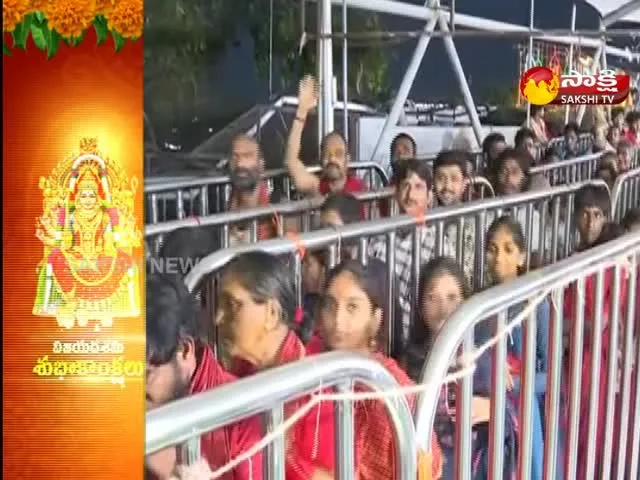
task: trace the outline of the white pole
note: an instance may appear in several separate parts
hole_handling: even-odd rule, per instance
[[[576,5],[577,4],[573,3],[571,17],[571,28],[572,32],[575,31],[576,25]],[[569,47],[569,57],[568,59],[569,69],[573,69],[574,46],[572,43]],[[566,125],[569,121],[570,110],[570,106],[568,104],[565,108],[565,113],[564,124]]]
[[[593,74],[599,70],[599,68],[603,51],[602,43],[594,54],[592,63],[591,68],[589,73]],[[586,105],[582,104],[579,108],[576,118],[576,123],[580,126],[582,123],[583,118],[586,111]]]
[[[428,21],[418,41],[410,63],[406,71],[393,104],[371,156],[370,161],[375,161],[382,144],[387,138],[392,128],[397,125],[400,116],[404,109],[404,106],[431,38],[431,33],[434,29],[438,19],[438,15],[433,15]]]
[[[322,38],[318,37],[316,45],[316,77],[319,85],[323,77],[323,64],[325,44]],[[321,153],[321,144],[324,133],[324,106],[321,96],[317,103],[317,126],[318,152],[319,158]],[[323,14],[322,16],[323,2],[318,0],[317,5],[317,22],[316,31],[319,36],[323,31],[322,22]],[[320,97],[321,92],[320,87],[318,93]]]
[[[342,78],[343,82],[342,88],[343,90],[343,131],[345,140],[348,142],[349,138],[348,93],[348,50],[347,29],[348,31],[347,22],[347,4],[346,0],[343,0],[342,7],[342,18],[343,46],[342,58],[343,74]]]
[[[334,79],[333,72],[332,40],[331,36],[332,32],[331,0],[322,0],[320,3],[321,14],[319,19],[320,23],[320,32],[321,36],[319,43],[323,45],[321,51],[322,55],[319,62],[320,71],[319,82],[320,95],[319,102],[322,106],[322,137],[334,130],[333,93],[333,83]]]
[[[481,124],[470,89],[469,85],[465,76],[463,68],[453,40],[452,36],[444,36],[443,39],[445,49],[450,60],[455,74],[458,80],[459,86],[466,106],[477,143],[476,148],[479,149],[483,141],[483,132]],[[445,14],[441,14],[439,24],[442,31],[447,32],[449,31]]]
[[[530,16],[529,27],[531,33],[534,27],[534,16],[535,0],[530,0]],[[533,58],[533,38],[530,34],[529,38],[528,57],[528,62],[530,65]],[[527,127],[531,127],[531,106],[530,102],[527,102],[527,112],[526,121]]]
[[[601,18],[600,24],[600,28],[603,34],[602,37],[602,50],[600,66],[601,64],[601,70],[607,70],[608,66],[606,48],[606,26],[603,20]],[[610,120],[611,106],[607,106],[605,109],[605,113],[607,120]],[[639,3],[640,6],[640,2]]]
[[[274,0],[270,0],[270,8],[269,31],[269,67],[268,82],[269,80],[269,100],[271,100],[273,93],[273,32],[274,10]]]

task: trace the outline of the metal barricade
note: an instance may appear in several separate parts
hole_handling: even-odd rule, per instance
[[[560,153],[566,148],[566,140],[564,136],[551,138],[547,144],[537,144],[535,155],[537,161],[543,161],[546,154],[549,150]],[[591,152],[593,147],[593,136],[588,133],[578,134],[577,152],[580,152],[580,156],[583,156],[589,152]]]
[[[436,208],[428,212],[425,227],[431,230],[433,241],[433,256],[445,255],[453,257],[461,264],[467,276],[476,288],[485,284],[485,235],[492,219],[504,214],[514,215],[522,225],[527,241],[527,269],[533,262],[548,264],[573,253],[573,196],[585,183],[549,188],[551,189],[471,202],[457,206]],[[412,236],[414,261],[412,267],[412,313],[416,308],[417,296],[415,292],[420,274],[420,255],[417,246],[420,241],[422,224],[416,224],[415,218],[409,215],[400,215],[394,217],[353,224],[338,228],[328,228],[302,234],[294,240],[286,239],[275,239],[217,251],[197,263],[185,279],[188,289],[193,292],[196,288],[204,288],[206,293],[203,299],[209,315],[213,320],[216,308],[215,303],[216,277],[230,260],[240,253],[256,250],[262,250],[275,255],[293,255],[298,301],[302,304],[301,274],[302,270],[301,245],[308,251],[329,249],[329,269],[335,264],[340,256],[340,248],[346,244],[358,246],[358,256],[363,262],[367,261],[371,241],[385,245],[388,289],[385,307],[387,318],[394,319],[396,300],[395,248],[389,248],[400,234]],[[387,326],[388,349],[393,344],[394,326],[391,320]],[[604,186],[604,182],[587,182]]]
[[[219,213],[202,217],[192,217],[147,225],[145,229],[145,237],[149,245],[154,245],[154,252],[158,251],[163,235],[180,228],[192,228],[209,227],[220,228],[220,242],[221,248],[229,247],[230,229],[233,225],[248,225],[250,242],[257,242],[258,222],[274,220],[277,230],[279,238],[285,235],[284,227],[285,221],[294,218],[297,232],[308,232],[314,227],[314,219],[324,200],[324,196],[293,201],[277,203],[262,207]],[[379,217],[380,202],[385,201],[389,202],[389,214],[397,214],[397,209],[393,187],[388,187],[381,190],[360,192],[353,195],[363,204],[367,220]],[[473,177],[468,194],[470,200],[476,193],[481,199],[495,196],[491,183],[485,177]]]
[[[572,159],[559,161],[555,163],[547,164],[534,167],[530,170],[531,175],[543,175],[549,182],[553,186],[584,181],[592,179],[597,171],[598,162],[603,153],[595,153],[586,155]]]
[[[205,216],[211,213],[224,211],[231,191],[231,182],[230,177],[225,175],[206,178],[193,177],[177,178],[170,181],[151,179],[145,180],[145,193],[146,215],[150,224],[182,218],[194,215]],[[387,176],[379,164],[372,162],[357,162],[349,164],[349,171],[354,172],[368,182],[370,191],[387,186],[389,181]],[[282,194],[284,199],[291,200],[294,195],[293,185],[286,168],[265,171],[262,177],[266,182],[270,193],[277,190]],[[321,173],[321,166],[308,167],[308,171],[315,173]]]
[[[285,221],[292,219],[296,221],[296,228],[298,232],[306,232],[311,230],[316,222],[314,221],[318,210],[322,205],[325,199],[319,196],[300,200],[277,203],[255,208],[219,213],[202,217],[193,217],[148,225],[145,228],[145,237],[150,245],[154,245],[154,251],[157,251],[164,235],[179,228],[190,228],[211,227],[220,229],[220,248],[229,248],[230,233],[233,225],[248,225],[250,243],[258,242],[258,224],[263,221],[273,221],[277,228],[278,237],[283,237],[285,233],[284,229]],[[394,192],[392,188],[386,188],[382,190],[361,192],[354,195],[363,205],[368,218],[374,218],[380,201],[393,199]]]
[[[613,188],[612,201],[612,214],[614,221],[619,222],[629,210],[640,207],[640,168],[636,168],[622,174],[617,178]]]
[[[593,146],[593,135],[590,133],[582,133],[578,135],[577,146],[577,150],[580,152],[586,152],[590,150]],[[547,148],[560,149],[566,148],[566,139],[563,135],[558,137],[555,137],[550,140],[547,145]]]
[[[640,236],[631,234],[478,294],[461,305],[443,327],[430,350],[422,372],[423,391],[416,417],[418,447],[428,450],[442,386],[456,358],[462,359],[461,368],[468,373],[478,366],[480,354],[491,355],[490,370],[489,478],[502,478],[505,443],[507,342],[513,325],[523,319],[523,350],[519,379],[519,409],[518,478],[530,478],[532,454],[534,408],[538,408],[538,396],[535,390],[537,306],[541,301],[551,301],[552,311],[549,324],[549,362],[546,374],[546,408],[542,406],[546,423],[543,460],[537,471],[544,469],[544,479],[607,478],[627,479],[638,478],[638,459],[640,451],[640,346],[638,301],[639,285]],[[464,375],[458,379],[455,423],[458,432],[455,448],[458,478],[471,478],[472,402],[476,387],[473,375]],[[482,324],[490,326],[491,344],[476,345],[478,326]],[[581,408],[581,390],[588,388],[588,409]],[[562,401],[568,404],[566,427],[561,421]],[[571,355],[565,356],[563,333],[566,329]],[[568,378],[564,378],[563,358],[570,357]],[[603,397],[600,392],[601,377],[606,384]],[[511,319],[514,307],[522,313]],[[584,469],[583,476],[577,476],[577,468]],[[577,452],[579,443],[583,449],[579,459]],[[564,314],[568,305],[575,313]],[[620,352],[605,358],[606,352]],[[586,318],[585,307],[593,314]]]
[[[489,180],[485,177],[481,176],[477,176],[472,179],[470,187],[468,191],[471,198],[476,195],[477,195],[479,199],[491,198],[495,197],[495,192],[493,186]]]
[[[283,408],[285,403],[313,393],[318,390],[335,387],[340,390],[351,391],[353,382],[363,384],[375,391],[387,391],[400,388],[398,384],[390,373],[378,361],[362,355],[340,352],[332,352],[311,357],[226,384],[206,392],[179,400],[153,410],[146,414],[146,432],[145,451],[147,455],[172,446],[195,440],[194,450],[199,450],[198,436],[256,415],[264,414],[270,430],[275,430],[285,421]],[[390,421],[394,428],[396,451],[396,478],[403,480],[415,480],[417,469],[417,454],[412,414],[405,398],[401,396],[383,398]],[[355,475],[353,413],[351,400],[340,401],[342,408],[336,409],[336,430],[335,445],[340,446],[336,460],[336,470],[339,480],[353,480]],[[286,441],[280,436],[270,445],[264,458],[265,478],[284,480],[284,474]],[[199,452],[193,453],[186,458],[198,457]]]

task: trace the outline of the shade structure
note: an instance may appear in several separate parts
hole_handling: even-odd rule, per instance
[[[640,2],[631,0],[585,0],[586,3],[590,5],[600,13],[606,25],[611,25],[618,22],[628,22],[640,24]]]

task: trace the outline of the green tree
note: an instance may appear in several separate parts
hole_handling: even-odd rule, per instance
[[[154,0],[145,6],[145,107],[153,121],[163,123],[162,119],[188,118],[198,114],[201,104],[206,101],[206,91],[201,86],[204,68],[211,64],[244,33],[249,32],[253,40],[257,72],[264,78],[268,78],[270,45],[272,44],[272,60],[276,91],[293,91],[301,73],[315,72],[316,43],[312,40],[306,42],[303,54],[299,55],[302,30],[314,35],[316,29],[316,3],[296,0],[273,0],[273,12],[268,0]],[[387,101],[391,93],[387,81],[388,56],[379,42],[349,40],[349,97],[377,103]],[[353,10],[348,11],[348,33],[378,31],[382,29],[378,15]],[[342,42],[334,39],[334,66],[336,74],[340,76]],[[341,31],[341,8],[333,8],[334,31]],[[270,18],[273,14],[273,41],[270,43]]]

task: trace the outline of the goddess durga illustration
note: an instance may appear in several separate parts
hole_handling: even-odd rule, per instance
[[[59,164],[48,179],[40,178],[40,186],[44,195],[44,215],[38,219],[36,236],[44,245],[44,259],[38,267],[38,285],[33,314],[43,316],[55,316],[59,325],[64,328],[72,328],[76,323],[82,327],[95,320],[105,327],[112,326],[113,319],[139,316],[139,274],[132,257],[133,249],[140,246],[141,234],[137,231],[133,208],[133,199],[137,184],[135,179],[129,180],[118,164],[100,156],[95,139],[84,139],[81,143],[82,155]]]

